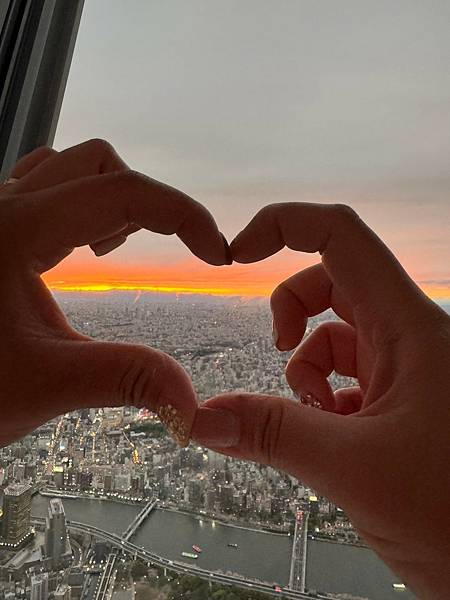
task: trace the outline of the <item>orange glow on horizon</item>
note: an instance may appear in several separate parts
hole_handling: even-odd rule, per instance
[[[250,289],[235,287],[198,287],[186,285],[184,286],[173,286],[151,285],[147,283],[124,282],[120,283],[116,282],[101,283],[97,282],[90,282],[76,284],[62,282],[55,285],[49,285],[50,289],[57,291],[98,292],[121,291],[141,291],[148,292],[199,294],[226,296],[248,296],[250,297],[269,296],[272,289],[254,287]]]
[[[135,291],[165,293],[170,294],[204,294],[214,296],[269,297],[278,282],[255,283],[246,287],[232,282],[227,286],[203,286],[192,282],[178,283],[169,282],[165,285],[151,283],[147,281],[125,281],[109,280],[85,281],[81,279],[77,281],[46,281],[49,288],[54,291],[65,292],[94,292]],[[419,286],[425,294],[434,300],[450,301],[450,286],[439,286],[421,285],[419,282]]]
[[[79,249],[72,256],[44,275],[43,279],[50,289],[57,291],[88,292],[137,291],[182,294],[202,294],[226,296],[261,297],[268,297],[278,284],[295,273],[318,262],[317,257],[284,251],[266,260],[252,264],[234,264],[230,266],[214,267],[192,258],[165,263],[134,261],[108,256],[101,259],[94,258],[87,249]],[[441,281],[430,280],[417,283],[423,291],[434,300],[450,300],[450,286],[445,279]]]
[[[219,296],[267,297],[269,297],[277,284],[259,287],[255,286],[248,288],[235,286],[231,287],[198,287],[191,285],[152,285],[147,283],[125,282],[84,282],[74,283],[61,281],[56,284],[48,283],[49,288],[54,291],[79,292],[91,292],[95,293],[117,291],[137,291],[161,293],[184,294],[201,294]],[[435,301],[450,301],[450,287],[435,287],[419,284],[419,286],[425,294]]]
[[[141,291],[171,293],[186,293],[231,296],[269,296],[273,289],[283,280],[305,266],[312,264],[311,260],[293,261],[291,257],[279,257],[254,264],[234,264],[230,266],[215,267],[192,258],[166,264],[145,262],[113,261],[111,256],[100,259],[87,255],[84,249],[77,254],[78,261],[74,255],[44,275],[43,279],[50,288],[57,291],[83,291],[87,292],[130,291]]]

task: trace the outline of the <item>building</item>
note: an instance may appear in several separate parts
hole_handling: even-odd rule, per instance
[[[64,467],[61,465],[55,465],[53,468],[53,480],[55,484],[55,485],[58,489],[62,489],[64,485]]]
[[[61,499],[57,498],[51,498],[48,513],[46,518],[45,539],[45,555],[51,561],[51,565],[54,569],[63,564],[66,559],[70,557],[72,553],[69,539],[67,533],[65,511]]]
[[[207,512],[213,512],[215,508],[216,496],[216,490],[213,488],[211,488],[206,491],[205,498],[205,508]]]
[[[71,587],[65,584],[60,584],[54,593],[54,600],[71,600]]]
[[[83,471],[80,473],[79,480],[79,485],[81,490],[84,491],[88,490],[91,486],[93,476],[92,472],[88,471]]]
[[[309,495],[309,510],[312,516],[314,517],[318,515],[319,513],[319,504],[317,496],[313,495]]]
[[[220,505],[222,512],[230,512],[233,508],[233,497],[234,489],[232,485],[227,484],[219,486]]]
[[[48,600],[48,573],[43,573],[32,576],[31,581],[31,591],[30,600]]]
[[[30,525],[31,505],[31,485],[22,483],[20,484],[11,484],[5,488],[4,492],[1,537],[2,545],[17,547],[25,541],[32,533]]]
[[[187,501],[191,503],[194,507],[200,507],[203,499],[203,494],[202,487],[203,489],[202,481],[196,478],[191,478],[187,483],[187,489],[186,487],[187,495]]]
[[[113,487],[113,477],[111,473],[106,473],[104,477],[104,490],[107,491],[112,491]]]
[[[131,474],[129,471],[127,472],[115,475],[114,483],[115,483],[114,487],[116,491],[120,491],[125,492],[129,491],[131,487]]]

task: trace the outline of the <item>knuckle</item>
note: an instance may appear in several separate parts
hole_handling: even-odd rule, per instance
[[[286,289],[286,284],[283,280],[283,282],[279,283],[272,292],[271,297],[271,303],[284,293]]]
[[[121,185],[127,187],[141,183],[145,183],[148,179],[145,175],[135,170],[131,169],[126,169],[122,171],[117,171],[113,173],[114,178],[116,184]]]
[[[120,400],[123,405],[132,405],[138,407],[142,407],[158,398],[160,391],[158,384],[159,379],[158,375],[162,367],[164,353],[154,352],[150,352],[146,347],[134,346],[131,359],[123,371],[119,381],[118,392]]]
[[[274,203],[272,203],[265,206],[259,211],[259,215],[262,217],[269,217],[273,215],[278,209],[279,211],[280,204]]]
[[[288,385],[292,388],[293,385],[295,385],[298,379],[297,373],[302,361],[302,357],[298,349],[297,352],[293,354],[286,365],[285,370],[285,374]]]
[[[99,138],[93,138],[84,143],[94,154],[99,154],[101,155],[108,154],[106,155],[115,154],[115,150],[112,144],[106,140]]]
[[[309,334],[310,338],[315,340],[321,338],[325,338],[329,335],[330,330],[334,328],[335,324],[334,322],[325,322],[321,323]],[[336,324],[340,324],[337,321]]]
[[[277,313],[281,313],[287,302],[291,303],[291,298],[292,294],[289,289],[285,281],[277,285],[275,289],[272,292],[270,298],[270,306],[273,316],[277,314]]]
[[[25,247],[36,235],[37,230],[35,220],[30,215],[30,211],[27,210],[21,197],[17,196],[2,199],[0,206],[0,217],[1,229],[0,244],[10,255],[13,250],[15,256],[23,248],[17,249],[17,242],[21,240],[21,246]]]
[[[336,215],[339,219],[353,220],[354,221],[358,219],[358,215],[354,209],[348,205],[338,203],[333,205],[333,210]]]
[[[33,154],[38,155],[41,157],[50,156],[54,154],[55,150],[49,146],[45,145],[43,145],[38,147],[29,154]]]
[[[282,293],[282,284],[278,284],[274,290],[272,292],[270,298],[270,307],[272,311],[272,313],[275,313],[277,306],[278,301]]]
[[[175,386],[187,376],[175,359],[161,351],[137,345],[133,347],[133,351],[129,362],[123,371],[119,381],[119,397],[122,404],[138,407],[149,407],[153,409],[157,406],[161,396],[162,396],[169,381],[171,386]]]
[[[282,439],[282,431],[285,418],[285,408],[283,403],[277,403],[270,407],[265,409],[265,413],[262,420],[262,427],[255,442],[257,449],[257,454],[262,455],[269,465],[278,466]]]

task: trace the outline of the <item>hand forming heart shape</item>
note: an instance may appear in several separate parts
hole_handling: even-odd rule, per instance
[[[43,146],[21,159],[13,170],[12,179],[0,188],[1,251],[3,259],[0,328],[3,337],[0,372],[3,398],[8,401],[8,411],[3,413],[3,426],[0,430],[0,445],[6,445],[59,414],[85,407],[119,406],[123,405],[146,406],[158,412],[179,444],[187,445],[197,405],[196,396],[188,375],[176,361],[162,352],[140,345],[99,342],[77,332],[69,324],[40,277],[72,252],[75,247],[89,244],[97,255],[105,254],[125,241],[128,234],[143,228],[167,235],[176,233],[195,255],[213,265],[231,264],[229,247],[210,213],[199,203],[177,190],[129,169],[108,143],[101,140],[92,140],[59,153]]]
[[[450,478],[441,478],[448,470],[448,432],[450,425],[447,378],[450,367],[450,318],[420,291],[385,245],[347,206],[299,203],[277,204],[262,209],[230,245],[233,260],[246,263],[261,260],[285,247],[306,252],[321,252],[322,262],[291,277],[276,289],[271,300],[278,349],[294,349],[302,340],[308,318],[331,307],[343,320],[322,324],[297,349],[287,367],[286,378],[305,403],[264,395],[229,394],[210,399],[199,408],[189,376],[175,360],[159,351],[138,345],[97,342],[72,329],[39,276],[57,264],[78,246],[89,244],[98,256],[110,251],[141,227],[164,234],[176,233],[196,256],[213,265],[231,264],[230,249],[208,211],[188,196],[129,169],[107,142],[92,140],[59,153],[43,147],[24,157],[15,167],[11,181],[0,188],[0,247],[3,259],[0,327],[3,338],[0,367],[4,407],[0,432],[0,445],[5,445],[57,415],[80,408],[130,404],[155,409],[180,445],[186,445],[190,437],[229,456],[257,461],[285,470],[344,508],[359,532],[395,572],[426,598],[444,598],[450,583],[443,575],[450,555],[450,514],[445,500],[450,501]],[[358,378],[359,387],[332,391],[326,379],[332,371]]]

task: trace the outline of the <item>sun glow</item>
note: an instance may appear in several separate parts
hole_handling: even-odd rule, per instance
[[[130,291],[139,291],[164,293],[201,294],[225,296],[231,295],[248,296],[269,296],[270,290],[266,288],[254,288],[250,289],[235,287],[199,287],[186,285],[184,286],[168,286],[153,285],[142,283],[81,283],[75,284],[62,282],[54,285],[49,284],[51,289],[57,291],[88,292]]]
[[[135,291],[177,294],[202,294],[220,296],[268,297],[278,284],[300,270],[317,263],[317,258],[296,253],[282,252],[270,259],[253,264],[235,264],[231,266],[213,267],[195,259],[190,259],[164,264],[158,262],[124,261],[93,258],[85,249],[81,249],[68,260],[63,262],[42,277],[51,290],[73,292],[92,292]],[[450,283],[446,280],[421,280],[417,277],[418,286],[432,299],[442,301],[450,301]],[[410,268],[410,272],[414,279],[414,270]]]
[[[186,282],[185,284],[155,285],[147,282],[87,281],[59,281],[52,284],[51,280],[47,282],[50,288],[55,291],[78,292],[89,292],[136,291],[175,294],[202,294],[220,296],[268,297],[276,286],[276,282],[259,283],[247,286],[231,281],[228,286],[199,286],[194,283]],[[446,286],[418,285],[431,299],[442,301],[450,301],[450,288]]]

